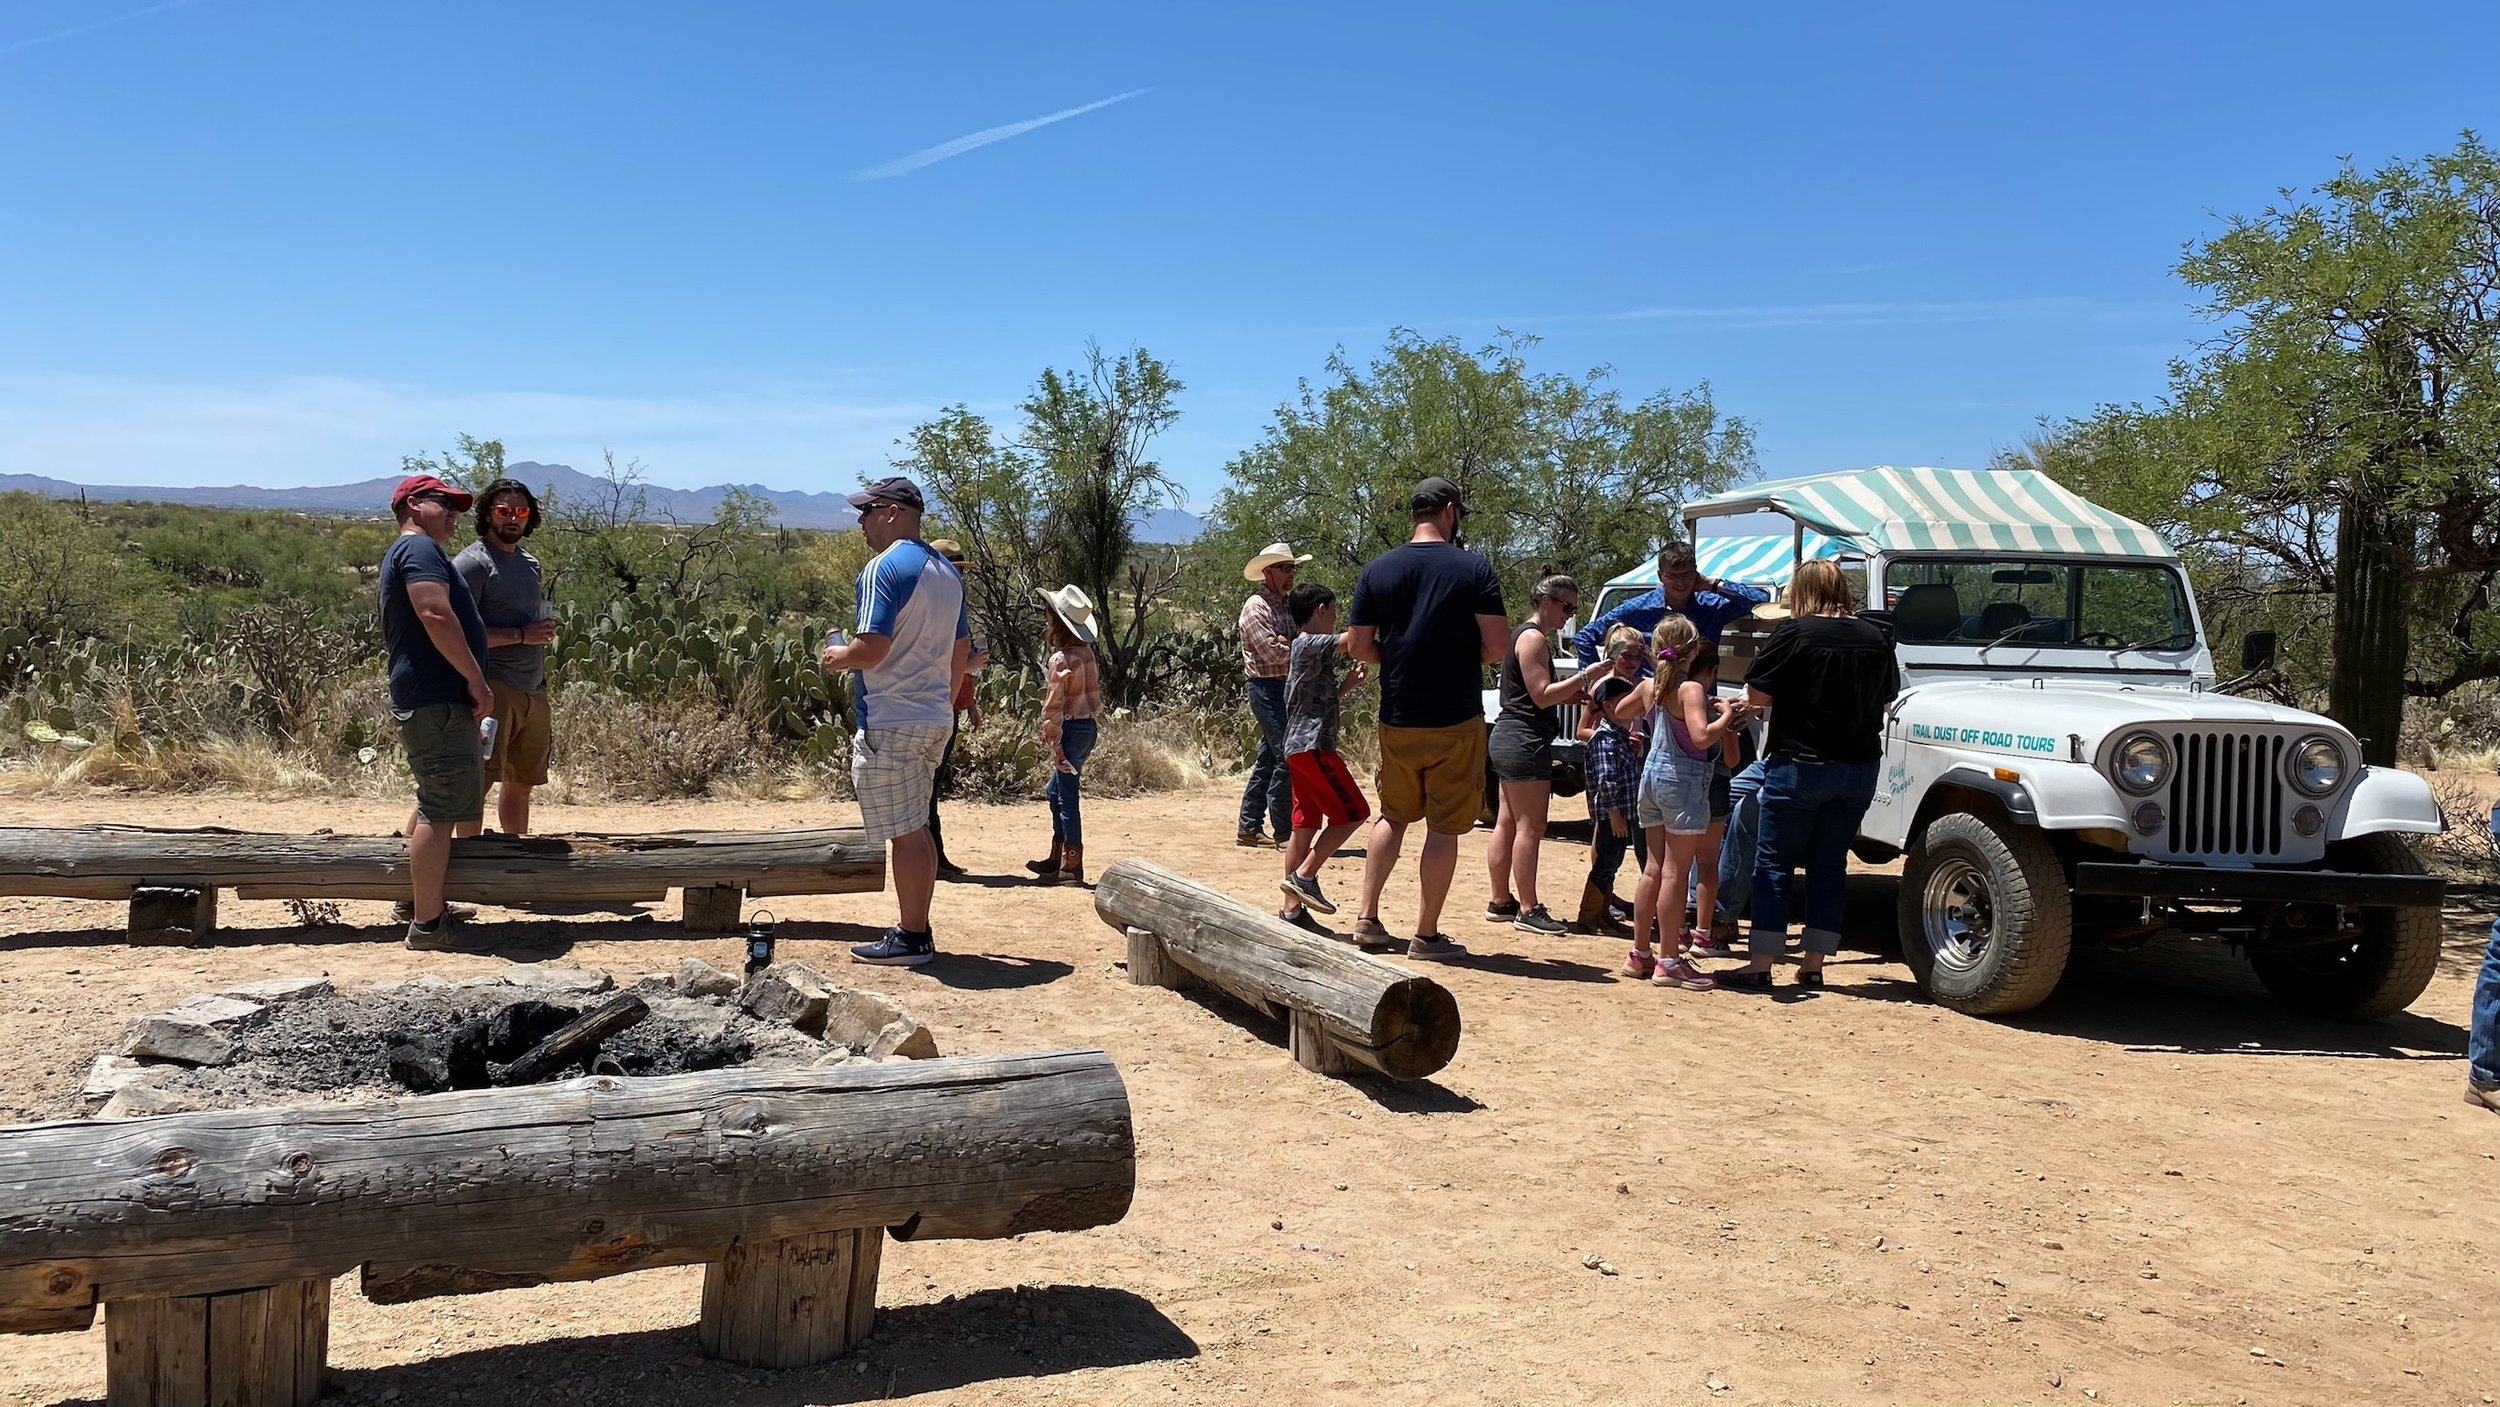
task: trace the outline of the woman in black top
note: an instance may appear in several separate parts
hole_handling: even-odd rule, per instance
[[[1878,776],[1884,710],[1898,692],[1898,668],[1890,645],[1874,625],[1855,617],[1848,580],[1835,562],[1818,559],[1799,564],[1790,596],[1794,616],[1773,629],[1747,674],[1748,696],[1769,711],[1748,965],[1742,972],[1719,975],[1722,989],[1769,990],[1775,961],[1784,949],[1793,872],[1802,864],[1806,873],[1799,985],[1819,989],[1826,959],[1838,951],[1849,847],[1872,800]]]
[[[1538,934],[1557,935],[1568,931],[1536,897],[1539,850],[1547,826],[1550,798],[1550,747],[1560,732],[1559,705],[1574,699],[1609,665],[1602,659],[1566,678],[1553,675],[1551,640],[1576,608],[1580,592],[1574,579],[1558,575],[1545,578],[1534,588],[1529,619],[1514,630],[1499,673],[1499,713],[1489,738],[1487,756],[1500,790],[1497,819],[1487,851],[1493,898],[1484,916]]]

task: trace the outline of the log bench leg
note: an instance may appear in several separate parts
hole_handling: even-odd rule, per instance
[[[1361,1073],[1364,1067],[1343,1053],[1315,1014],[1295,1008],[1289,1012],[1289,1044],[1293,1059],[1303,1068],[1323,1075],[1340,1076]]]
[[[205,943],[214,933],[217,910],[217,890],[180,887],[143,887],[133,890],[129,915],[129,939],[133,944],[170,945]]]
[[[820,1363],[842,1355],[866,1338],[873,1328],[875,1294],[885,1231],[874,1227],[771,1240],[734,1242],[725,1258],[706,1266],[699,1331],[700,1346],[707,1355],[749,1367],[784,1368]]]
[[[682,927],[690,934],[716,934],[732,932],[739,928],[743,890],[737,886],[690,886],[682,889]]]
[[[1186,989],[1198,985],[1196,977],[1170,956],[1159,938],[1151,931],[1129,926],[1125,930],[1128,971],[1133,984],[1173,989]]]
[[[322,1394],[332,1282],[322,1279],[290,1281],[272,1287],[205,1296],[113,1300],[106,1305],[107,1407],[308,1407]]]

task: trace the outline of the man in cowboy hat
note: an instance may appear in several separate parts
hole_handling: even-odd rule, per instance
[[[1242,846],[1284,845],[1291,834],[1291,791],[1284,744],[1286,717],[1285,697],[1292,639],[1297,633],[1287,603],[1299,565],[1310,560],[1309,554],[1295,555],[1288,544],[1276,541],[1245,563],[1243,578],[1259,585],[1242,606],[1237,625],[1250,705],[1261,736],[1240,807],[1237,841]],[[1263,819],[1274,838],[1262,832]]]
[[[907,478],[889,476],[848,497],[874,555],[858,578],[856,639],[828,642],[819,658],[825,670],[855,674],[852,777],[868,840],[889,845],[899,921],[875,942],[850,949],[854,962],[918,967],[935,956],[929,917],[937,869],[927,820],[936,771],[953,731],[952,699],[968,670],[970,646],[963,578],[919,536],[924,505],[921,489]]]

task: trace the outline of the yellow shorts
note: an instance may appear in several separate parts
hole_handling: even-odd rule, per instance
[[[1454,836],[1469,832],[1477,820],[1483,800],[1486,763],[1486,725],[1478,718],[1441,728],[1378,727],[1379,763],[1376,780],[1382,818],[1401,825],[1421,820],[1435,833]]]

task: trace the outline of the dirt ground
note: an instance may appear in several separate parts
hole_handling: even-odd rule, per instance
[[[1126,1076],[1139,1132],[1137,1201],[1123,1224],[1085,1233],[888,1247],[873,1343],[838,1364],[782,1373],[728,1368],[697,1354],[698,1269],[376,1308],[339,1282],[331,1352],[335,1389],[354,1402],[785,1406],[856,1401],[1166,1403],[1750,1402],[2489,1403],[2500,1390],[2500,1124],[2461,1102],[2469,980],[2490,920],[2487,898],[2452,908],[2450,960],[2409,1014],[2358,1028],[2282,1015],[2228,951],[2197,946],[2080,956],[2054,1000],[2017,1020],[1975,1021],[1921,1003],[1888,945],[1889,878],[1859,876],[1852,942],[1822,996],[1668,992],[1615,979],[1617,943],[1483,925],[1483,833],[1465,842],[1450,929],[1476,956],[1434,974],[1456,993],[1467,1027],[1456,1062],[1427,1083],[1323,1079],[1291,1064],[1276,1026],[1225,1002],[1130,986],[1086,892],[1010,882],[1047,833],[1039,805],[952,810],[952,848],[986,878],[939,889],[940,961],[920,971],[847,967],[841,949],[890,920],[884,895],[778,901],[784,954],[912,1002],[950,1053],[1100,1045]],[[128,1016],[231,980],[316,972],[349,981],[488,970],[504,957],[409,954],[374,903],[347,905],[348,926],[301,928],[279,903],[227,901],[219,941],[199,950],[125,947],[120,904],[0,898],[0,1111],[49,1116]],[[1233,846],[1231,791],[1088,804],[1092,864],[1143,854],[1266,905],[1276,857]],[[388,832],[402,810],[377,803],[97,797],[14,806],[13,823],[135,822]],[[640,920],[556,921],[500,912],[516,956],[605,967],[626,979],[693,954],[734,967],[736,941],[682,937],[667,906]],[[102,1327],[83,1334],[0,1339],[0,1404],[100,1401]],[[544,808],[540,830],[769,827],[853,820],[842,806],[745,804]],[[1554,907],[1575,890],[1584,853],[1566,830],[1544,852]],[[1391,925],[1412,916],[1412,860],[1390,892]],[[1331,892],[1351,894],[1359,861],[1330,870]]]

